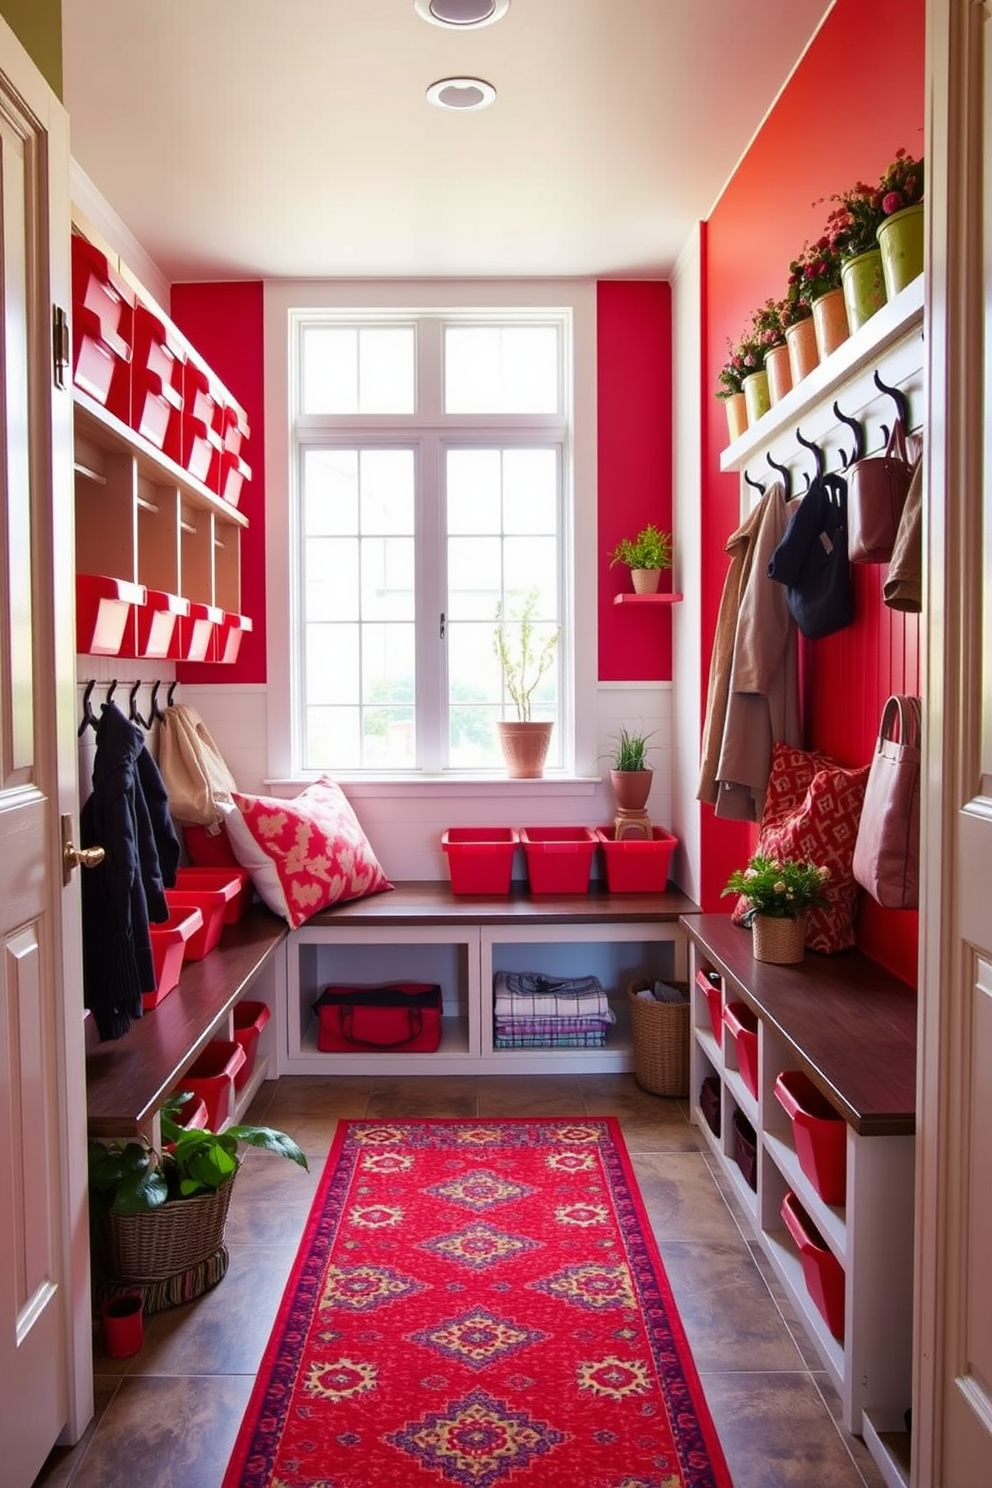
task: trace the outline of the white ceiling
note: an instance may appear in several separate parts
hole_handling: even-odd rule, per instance
[[[453,32],[423,21],[410,0],[63,0],[64,90],[76,163],[171,282],[252,277],[666,277],[696,222],[707,214],[830,4],[822,0],[513,0],[504,19],[483,28]],[[479,75],[498,88],[497,103],[480,112],[444,113],[425,102],[425,88],[440,77]]]

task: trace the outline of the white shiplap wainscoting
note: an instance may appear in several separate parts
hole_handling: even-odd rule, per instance
[[[672,685],[668,683],[605,683],[597,689],[597,775],[579,779],[530,781],[495,779],[487,781],[341,782],[386,872],[397,881],[446,879],[449,875],[440,835],[449,826],[605,825],[613,821],[614,803],[608,774],[620,725],[651,734],[648,759],[655,775],[647,809],[653,822],[671,831],[672,791]],[[253,794],[291,795],[303,786],[268,781],[265,755],[267,694],[264,685],[232,685],[219,688],[187,685],[178,689],[174,699],[196,707],[243,791]],[[515,870],[525,872],[522,859]]]

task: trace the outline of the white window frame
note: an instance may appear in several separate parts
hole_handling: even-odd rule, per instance
[[[290,415],[293,376],[291,320],[300,311],[473,312],[483,321],[491,310],[569,310],[571,319],[573,370],[568,446],[571,488],[564,491],[565,525],[562,538],[563,699],[565,703],[563,769],[556,778],[561,783],[598,778],[595,713],[597,676],[596,290],[594,281],[267,281],[264,290],[265,378],[265,534],[267,605],[267,703],[268,783],[274,786],[303,786],[315,775],[301,771],[292,758],[292,727],[296,682],[292,573],[296,551],[294,484],[297,478]],[[501,783],[489,773],[475,784],[461,772],[388,776],[341,772],[335,777],[344,781],[373,782],[378,790],[390,782],[401,792],[437,787],[488,792]],[[467,415],[476,431],[485,428],[486,419]],[[370,430],[382,420],[369,418]]]

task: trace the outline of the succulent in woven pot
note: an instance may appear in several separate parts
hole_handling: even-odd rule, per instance
[[[105,1291],[130,1282],[147,1287],[146,1311],[187,1299],[219,1280],[226,1269],[227,1256],[222,1247],[227,1214],[240,1161],[239,1143],[280,1154],[308,1170],[307,1157],[291,1137],[273,1128],[248,1124],[230,1126],[221,1133],[180,1126],[175,1118],[190,1095],[182,1094],[171,1098],[161,1109],[162,1150],[159,1154],[146,1140],[91,1140],[88,1144],[88,1180],[94,1257],[104,1273]],[[169,1291],[170,1280],[199,1272],[197,1281]]]

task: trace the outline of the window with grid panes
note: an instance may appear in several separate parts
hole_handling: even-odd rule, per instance
[[[569,481],[570,329],[568,312],[337,314],[325,311],[295,316],[294,458],[296,477],[295,630],[300,659],[295,751],[301,771],[420,773],[503,770],[496,722],[517,717],[493,646],[498,613],[502,613],[512,644],[528,597],[534,596],[532,642],[535,648],[561,627]],[[532,697],[532,718],[561,720],[567,701],[565,637]],[[557,728],[546,769],[563,766],[563,729]]]

